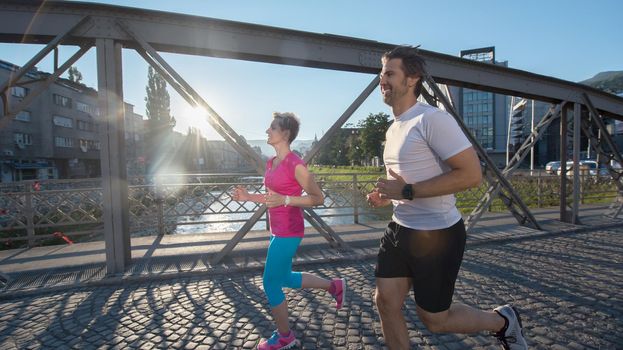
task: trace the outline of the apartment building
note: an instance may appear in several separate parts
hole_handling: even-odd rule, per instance
[[[65,79],[58,79],[13,118],[4,117],[0,118],[0,182],[8,182],[35,179],[68,178],[87,178],[100,176],[100,147],[99,126],[102,118],[99,112],[97,91],[84,85]],[[32,91],[38,87],[51,74],[34,69],[25,75],[18,85],[7,90],[2,99],[3,115],[10,111]],[[126,115],[126,141],[128,152],[128,160],[135,168],[140,166],[143,123],[141,116],[133,112],[133,106],[125,103]],[[0,60],[0,81],[5,81],[20,68],[12,63]]]

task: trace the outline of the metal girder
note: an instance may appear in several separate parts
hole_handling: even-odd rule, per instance
[[[263,203],[255,212],[252,217],[248,219],[238,232],[230,239],[220,252],[215,255],[211,260],[211,264],[215,265],[222,261],[222,259],[232,251],[235,247],[244,237],[267,210],[267,206]]]
[[[90,49],[91,45],[82,46],[76,53],[75,53],[62,65],[49,76],[45,79],[43,83],[39,85],[34,89],[26,96],[13,108],[5,104],[5,112],[0,119],[0,129],[21,111],[28,107],[32,101],[48,88],[53,83],[68,69]],[[13,86],[11,83],[6,88]]]
[[[22,80],[23,77],[30,71],[48,54],[52,51],[55,51],[60,43],[68,39],[70,35],[90,22],[90,16],[85,16],[72,26],[61,31],[47,43],[47,45],[28,61],[25,65],[20,68],[5,81],[0,86],[0,95],[2,95],[3,105],[2,117],[0,115],[0,128],[1,128],[16,115],[25,108],[39,95],[74,63],[88,51],[92,44],[87,44],[82,40],[79,51],[73,55],[59,68],[57,59],[55,65],[55,71],[48,77],[44,79],[44,84],[36,88],[27,95],[15,108],[11,108],[8,104],[8,98],[6,98],[6,93],[9,88],[18,85],[32,83],[32,80]]]
[[[540,121],[513,157],[502,171],[503,176],[509,176],[519,165],[523,161],[534,145],[542,136],[550,125],[559,115],[561,106],[559,105],[554,109],[552,107]],[[466,229],[470,230],[480,218],[484,212],[488,210],[492,202],[499,193],[501,187],[500,182],[494,180],[490,175],[487,179],[490,184],[490,186],[481,198],[479,202],[469,215],[465,221]]]
[[[567,136],[568,138],[568,105],[563,104],[560,115],[560,157],[559,157],[561,164],[559,169],[561,174],[559,186],[560,200],[560,221],[566,222],[570,222],[570,216],[567,211],[567,184],[568,180],[566,174],[567,170],[566,166],[568,143]]]
[[[254,164],[257,172],[262,175],[265,169],[264,164],[257,153],[255,153],[242,137],[236,133],[182,77],[144,40],[133,29],[130,25],[121,21],[115,21],[117,25],[133,39],[138,43],[136,50],[183,98],[193,106],[202,106],[208,113],[208,122],[228,143],[248,160]],[[213,264],[221,261],[239,243],[266,210],[266,206],[262,206],[258,211],[257,215],[253,215],[228,244],[213,258]],[[311,208],[304,208],[306,218],[329,242],[333,246],[335,241],[339,246],[345,246],[344,242],[335,233]],[[378,84],[378,77],[373,81],[374,87],[370,87],[357,99],[340,119],[345,122]],[[325,138],[339,128],[341,124],[326,134]]]
[[[330,139],[336,131],[340,129],[343,125],[370,95],[378,85],[380,81],[380,77],[377,75],[365,89],[360,94],[346,110],[313,147],[307,153],[304,158],[305,162],[308,163]]]
[[[136,45],[127,34],[113,30],[107,25],[114,17],[125,21],[156,50],[160,51],[310,67],[377,74],[381,67],[380,58],[383,53],[397,45],[349,37],[314,33],[187,15],[107,5],[50,1],[30,1],[6,0],[0,4],[0,42],[46,43],[65,28],[61,24],[78,22],[85,15],[93,15],[95,26],[71,35],[74,41],[107,37],[123,43],[128,47]],[[429,73],[437,81],[441,83],[557,103],[564,101],[582,103],[581,93],[586,93],[591,99],[596,109],[616,119],[623,120],[623,98],[580,84],[500,66],[478,62],[420,49],[420,53],[427,62]]]
[[[581,224],[579,218],[580,184],[580,171],[579,167],[580,155],[580,137],[582,128],[581,107],[580,103],[574,103],[573,120],[569,121],[568,114],[569,107],[565,106],[561,109],[560,128],[561,132],[560,141],[560,157],[561,161],[560,170],[560,221],[576,224]],[[572,145],[572,154],[571,158],[573,163],[571,179],[567,176],[568,170],[566,164],[566,159],[568,159],[567,151],[570,141]],[[569,140],[569,130],[572,134]],[[569,187],[569,180],[572,182]],[[569,212],[567,208],[571,209]]]
[[[585,104],[593,116],[592,120],[597,126],[601,132],[604,139],[607,145],[610,149],[612,153],[612,158],[614,158],[619,164],[623,165],[623,156],[614,142],[610,136],[605,124],[602,119],[590,98],[587,94],[581,94]]]
[[[309,208],[304,208],[304,216],[307,221],[327,240],[332,248],[344,248],[349,249],[349,247],[333,229],[322,220],[322,218]]]
[[[618,148],[612,139],[601,117],[593,105],[589,97],[584,93],[583,98],[588,109],[592,116],[589,120],[583,119],[583,129],[591,141],[591,144],[598,154],[602,155],[607,161],[606,166],[610,175],[614,181],[618,189],[618,195],[610,206],[608,212],[604,215],[613,218],[617,218],[623,211],[623,170],[620,169],[616,170],[612,167],[611,160],[615,160],[618,164],[623,165],[623,157]],[[598,128],[601,137],[597,137],[592,133],[592,129],[589,124],[590,122]],[[605,151],[603,143],[608,148],[610,152]]]
[[[129,228],[129,206],[127,173],[125,157],[124,107],[123,100],[121,45],[109,39],[97,39],[96,44],[97,50],[98,84],[98,96],[100,110],[105,121],[100,130],[102,175],[103,213],[107,274],[116,274],[124,272],[131,260],[131,248]]]
[[[574,103],[573,122],[573,165],[573,176],[572,180],[573,186],[572,198],[573,198],[571,223],[580,224],[579,218],[580,186],[580,175],[579,171],[580,151],[581,119],[581,103]]]
[[[531,149],[543,135],[551,123],[552,122],[559,117],[560,109],[560,104],[556,107],[551,107],[548,111],[545,116],[542,117],[540,121],[528,137],[509,161],[506,167],[501,171],[505,175],[509,175],[518,167],[525,158]]]
[[[256,170],[259,174],[263,174],[264,170],[264,163],[243,138],[234,131],[210,106],[147,42],[139,35],[137,35],[130,25],[121,21],[115,21],[121,28],[136,41],[139,46],[136,50],[153,68],[157,70],[168,83],[188,102],[193,106],[200,106],[208,112],[207,122],[233,147],[244,157],[254,165]]]
[[[15,85],[25,74],[33,69],[37,63],[39,63],[47,54],[56,49],[59,44],[64,40],[68,39],[69,35],[76,31],[79,27],[80,28],[91,20],[89,15],[83,17],[75,24],[69,28],[61,31],[47,43],[47,45],[34,56],[13,75],[10,76],[9,79],[0,85],[0,93],[4,93],[8,88]],[[82,47],[84,47],[84,41],[78,44]],[[55,64],[55,69],[57,68],[57,64]]]
[[[514,190],[512,186],[500,171],[495,165],[486,152],[471,133],[454,107],[449,100],[443,93],[430,75],[423,77],[429,88],[433,91],[435,96],[445,107],[446,111],[452,115],[463,132],[473,146],[477,153],[486,163],[485,171],[491,171],[491,175],[486,174],[485,177],[490,183],[498,181],[500,185],[508,194],[498,191],[498,194],[511,213],[517,220],[520,225],[529,226],[541,230],[540,226],[528,208]]]
[[[592,123],[590,119],[586,118],[582,118],[582,131],[587,137],[590,141],[590,145],[601,158],[609,160],[604,164],[615,184],[620,192],[623,192],[623,184],[621,181],[623,178],[623,174],[620,170],[618,171],[613,168],[610,163],[610,160],[612,160],[616,151],[612,152],[608,152],[604,147],[604,139],[611,137],[606,133],[600,137],[594,134],[592,130],[592,126],[596,123]]]

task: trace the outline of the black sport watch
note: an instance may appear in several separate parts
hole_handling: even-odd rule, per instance
[[[401,194],[402,194],[403,199],[412,200],[413,200],[413,188],[411,184],[405,184],[405,185],[402,190]]]

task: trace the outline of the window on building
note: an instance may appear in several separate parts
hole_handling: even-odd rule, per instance
[[[76,102],[76,109],[83,112],[88,113],[90,113],[90,105],[87,104],[83,102],[77,101]]]
[[[57,115],[53,115],[53,124],[57,126],[69,128],[73,128],[73,119],[66,117]]]
[[[74,146],[74,139],[67,137],[62,137],[56,136],[55,139],[55,146],[60,147],[69,148],[73,148]]]
[[[29,90],[26,88],[19,86],[13,86],[15,87],[11,87],[10,92],[11,90],[11,95],[15,97],[21,98],[25,97],[28,93]]]
[[[63,107],[70,108],[71,108],[72,104],[71,98],[64,96],[56,94],[53,94],[53,100],[55,104]]]
[[[30,122],[31,120],[31,112],[29,111],[21,111],[15,116],[15,120],[23,121],[26,122]]]
[[[18,146],[21,145],[32,145],[32,137],[30,134],[22,133],[14,133],[14,140]]]
[[[85,152],[88,150],[100,150],[100,145],[99,141],[84,139],[80,139],[80,146],[81,150]]]
[[[93,116],[99,116],[99,112],[98,108],[89,104],[83,102],[77,101],[76,102],[76,109],[83,112],[87,113]]]
[[[87,131],[93,131],[95,130],[94,123],[86,121],[81,120],[77,120],[77,128],[78,130]]]

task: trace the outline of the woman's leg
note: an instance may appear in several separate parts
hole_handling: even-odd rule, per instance
[[[282,290],[284,286],[292,288],[300,288],[302,280],[301,273],[294,273],[291,271],[292,263],[292,259],[301,241],[301,238],[286,238],[273,236],[269,245],[264,271],[263,284],[278,330],[281,334],[285,334],[289,331],[287,303],[285,299],[285,295]]]
[[[308,288],[323,289],[328,291],[331,285],[331,281],[317,276],[309,273],[304,272],[300,274],[302,275],[302,279],[301,288]]]

